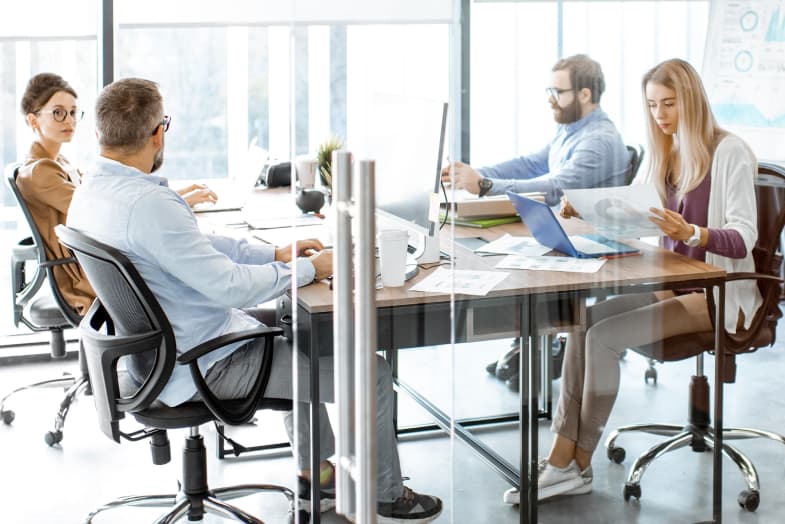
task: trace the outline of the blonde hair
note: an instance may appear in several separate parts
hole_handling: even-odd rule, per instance
[[[697,71],[686,61],[679,59],[671,59],[658,64],[644,75],[642,81],[643,99],[647,122],[647,130],[650,154],[650,168],[653,182],[664,201],[666,195],[665,184],[669,169],[669,160],[674,148],[674,136],[662,133],[647,105],[646,88],[649,82],[659,84],[673,90],[676,95],[676,105],[678,112],[678,127],[676,134],[678,141],[678,154],[680,158],[680,168],[676,189],[679,200],[688,192],[698,186],[710,169],[714,151],[720,140],[726,133],[718,124],[711,110],[705,90]]]

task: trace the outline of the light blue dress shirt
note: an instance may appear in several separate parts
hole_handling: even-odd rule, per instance
[[[260,323],[239,309],[260,304],[284,293],[291,286],[292,270],[288,264],[274,261],[275,246],[250,244],[246,241],[222,236],[205,235],[199,230],[195,216],[185,201],[168,186],[166,179],[146,173],[101,156],[74,194],[68,213],[67,225],[121,251],[130,259],[161,305],[174,331],[178,355],[209,339],[230,332],[257,327]],[[174,406],[187,401],[196,391],[187,366],[176,365],[171,377],[159,397],[166,405]],[[240,342],[215,351],[198,359],[204,374],[213,363],[229,355],[244,343]],[[297,264],[297,286],[308,284],[314,279],[315,269],[308,259],[300,258]]]
[[[496,165],[477,169],[482,176],[493,179],[493,185],[488,195],[502,195],[509,191],[518,193],[533,192],[545,192],[545,203],[552,206],[558,204],[564,189],[608,187],[625,185],[625,177],[629,163],[629,155],[619,133],[604,111],[597,107],[592,113],[573,123],[559,125],[555,138],[542,150],[533,154],[516,158]]]

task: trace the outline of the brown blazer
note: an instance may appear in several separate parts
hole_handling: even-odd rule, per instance
[[[55,160],[51,159],[41,144],[34,142],[17,176],[17,184],[44,241],[47,259],[66,258],[73,256],[68,250],[60,244],[54,230],[56,225],[66,223],[67,212],[76,186],[65,169],[71,166],[61,154]],[[65,299],[80,315],[85,315],[96,295],[79,265],[74,263],[53,267],[55,280]]]

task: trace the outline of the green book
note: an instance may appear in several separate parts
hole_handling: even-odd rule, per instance
[[[460,218],[450,217],[449,222],[450,222],[457,226],[480,228],[487,228],[510,223],[519,222],[521,217],[517,216],[506,216],[504,217],[480,217],[468,219],[469,218]],[[444,221],[444,214],[441,214],[440,219]]]

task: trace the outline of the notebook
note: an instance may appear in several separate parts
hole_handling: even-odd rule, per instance
[[[597,234],[589,234],[568,236],[551,209],[547,204],[507,191],[507,196],[513,203],[521,218],[537,241],[547,247],[577,258],[595,258],[607,256],[615,256],[639,253],[639,249],[607,238]]]
[[[242,210],[249,199],[259,177],[262,173],[268,161],[268,156],[267,152],[255,144],[255,138],[249,146],[241,173],[225,180],[210,180],[207,185],[217,194],[218,200],[214,203],[207,203],[199,204],[193,208],[195,213],[205,213]]]

